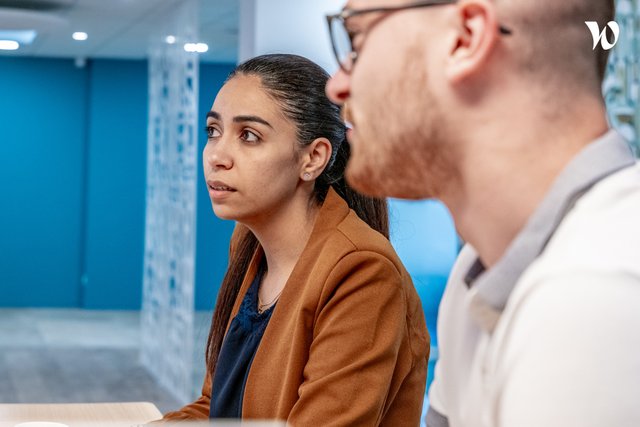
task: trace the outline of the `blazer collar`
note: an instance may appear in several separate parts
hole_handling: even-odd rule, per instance
[[[286,284],[283,292],[279,299],[278,304],[283,305],[290,298],[289,293],[293,293],[290,284],[296,284],[302,282],[306,275],[304,271],[306,266],[310,259],[314,259],[314,254],[316,254],[329,232],[337,227],[349,213],[350,209],[346,201],[331,187],[330,187],[316,219],[310,236]],[[240,305],[256,274],[261,261],[264,256],[264,252],[260,244],[252,257],[252,258],[244,278],[227,326],[227,329],[231,321],[239,311]],[[273,312],[271,322],[277,312]]]

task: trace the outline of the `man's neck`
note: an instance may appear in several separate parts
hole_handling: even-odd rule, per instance
[[[462,238],[474,247],[484,265],[488,268],[498,262],[513,240],[524,227],[532,214],[545,197],[556,178],[580,150],[607,131],[606,119],[602,115],[599,120],[593,120],[585,125],[586,120],[581,120],[582,126],[573,126],[562,129],[542,128],[511,132],[512,137],[508,137],[505,131],[499,135],[476,134],[465,161],[461,168],[461,182],[454,188],[450,188],[442,198],[450,210]]]

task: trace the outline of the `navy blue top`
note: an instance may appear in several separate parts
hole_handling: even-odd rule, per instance
[[[210,409],[210,418],[242,418],[242,403],[245,386],[249,370],[257,349],[275,306],[275,304],[261,314],[257,312],[258,302],[258,291],[265,269],[261,267],[255,277],[243,300],[236,316],[232,321],[223,342],[219,355],[212,385]]]

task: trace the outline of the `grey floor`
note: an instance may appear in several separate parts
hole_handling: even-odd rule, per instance
[[[183,402],[178,401],[171,393],[161,387],[139,362],[139,311],[105,311],[34,309],[0,309],[0,403],[36,403],[148,401],[155,403],[162,413],[179,408]],[[194,396],[199,390],[204,373],[203,351],[209,327],[210,313],[198,312],[195,319],[194,368]]]

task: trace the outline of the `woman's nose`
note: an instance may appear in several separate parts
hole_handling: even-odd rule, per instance
[[[215,142],[211,141],[205,146],[204,153],[205,160],[210,168],[214,169],[230,169],[233,165],[232,155],[229,151],[229,146],[222,138],[218,138]]]

